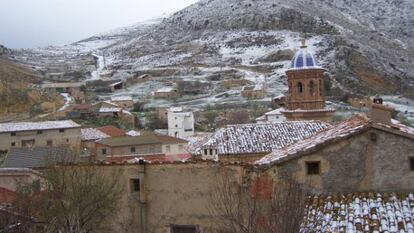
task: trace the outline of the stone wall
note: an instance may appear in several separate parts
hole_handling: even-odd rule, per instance
[[[311,154],[292,160],[288,161],[270,169],[268,173],[273,175],[275,179],[285,176],[293,176],[301,183],[311,186],[315,192],[332,193],[338,192],[345,193],[365,191],[379,191],[383,192],[392,191],[406,191],[414,189],[414,172],[410,170],[410,164],[409,157],[414,155],[414,143],[413,139],[408,138],[375,129],[372,129],[362,134],[349,139],[337,142],[323,148]],[[306,162],[320,161],[320,175],[307,175]]]

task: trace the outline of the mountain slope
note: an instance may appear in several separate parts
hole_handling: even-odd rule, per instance
[[[5,58],[0,55],[0,121],[12,119],[21,119],[30,116],[30,113],[34,111],[45,110],[41,108],[46,107],[47,103],[54,104],[58,106],[63,104],[63,99],[57,95],[43,92],[34,88],[33,85],[40,83],[42,77],[40,74],[23,66],[14,63]]]
[[[105,70],[114,74],[112,78],[126,78],[147,72],[155,76],[168,77],[172,80],[197,80],[214,83],[209,77],[226,72],[234,72],[258,84],[266,83],[267,96],[277,95],[286,91],[284,72],[289,66],[289,56],[277,56],[281,53],[290,54],[299,46],[301,37],[307,37],[310,48],[316,55],[321,64],[328,69],[333,80],[331,93],[339,96],[346,93],[403,95],[414,98],[414,49],[409,45],[413,43],[414,34],[412,12],[414,8],[414,1],[408,0],[293,0],[289,1],[275,0],[202,0],[162,20],[129,27],[114,32],[101,34],[62,48],[49,48],[47,52],[40,50],[31,52],[42,56],[32,56],[40,59],[56,50],[61,51],[61,55],[73,70],[83,66],[83,76],[88,77],[94,68],[88,56],[97,51],[106,58]],[[205,103],[228,101],[240,102],[240,97],[231,98],[238,93],[215,88],[207,97],[203,99]],[[140,98],[146,97],[155,89],[169,84],[165,81],[138,86],[128,91]],[[231,97],[225,100],[213,97],[224,93]],[[27,56],[16,55],[15,59],[27,62]],[[183,99],[180,103],[194,103],[194,99]],[[155,101],[154,105],[164,104]],[[275,59],[264,59],[271,57]]]

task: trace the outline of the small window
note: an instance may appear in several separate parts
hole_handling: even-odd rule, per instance
[[[189,225],[172,225],[171,228],[171,233],[197,233],[197,226]]]
[[[410,157],[409,159],[410,163],[410,170],[413,171],[414,171],[414,157]]]
[[[131,153],[135,153],[136,152],[136,148],[135,147],[131,147],[130,150]]]
[[[38,134],[43,134],[43,131],[42,130],[38,130],[37,133]]]
[[[53,141],[52,140],[48,140],[47,142],[47,146],[51,147],[52,145],[53,147]]]
[[[65,129],[59,129],[60,134],[61,133],[64,133],[65,131]]]
[[[208,149],[204,149],[204,154],[207,155],[208,153]]]
[[[102,154],[105,155],[107,154],[107,150],[106,149],[102,149]]]
[[[320,162],[318,161],[315,161],[311,162],[306,162],[307,172],[308,175],[319,175],[320,173]]]
[[[16,146],[16,143],[15,142],[11,142],[11,146],[14,147]]]
[[[16,132],[11,132],[11,134],[10,132],[11,136],[16,136]]]
[[[166,147],[166,151],[169,152],[171,151],[170,145],[167,145]]]
[[[377,140],[377,134],[375,132],[371,132],[370,135],[370,139],[372,142],[376,142]]]
[[[209,153],[210,151],[210,155],[213,155],[213,149],[210,149]]]
[[[138,179],[131,179],[130,182],[131,192],[140,192],[140,180]]]
[[[66,139],[66,142],[69,143],[69,139]]]
[[[22,140],[21,143],[22,147],[33,147],[35,144],[35,140],[33,139],[31,140]]]
[[[178,128],[178,125],[176,123],[175,127]]]

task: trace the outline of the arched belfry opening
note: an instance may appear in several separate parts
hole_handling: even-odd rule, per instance
[[[287,100],[287,109],[284,113],[288,120],[319,119],[329,119],[336,110],[326,107],[325,97],[323,89],[324,85],[324,74],[326,70],[320,66],[319,66],[315,57],[306,44],[305,40],[303,39],[300,47],[293,58],[291,63],[291,67],[286,71],[288,77],[289,89],[289,94]]]

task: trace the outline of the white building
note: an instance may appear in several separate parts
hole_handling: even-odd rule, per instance
[[[194,134],[194,116],[192,112],[184,112],[182,108],[178,107],[173,107],[168,110],[168,135],[173,137],[184,138],[195,135]]]
[[[275,110],[273,110],[271,111],[266,113],[262,116],[258,118],[256,118],[256,122],[259,123],[278,123],[285,122],[286,120],[286,118],[282,112],[285,109],[283,108],[279,108]]]

